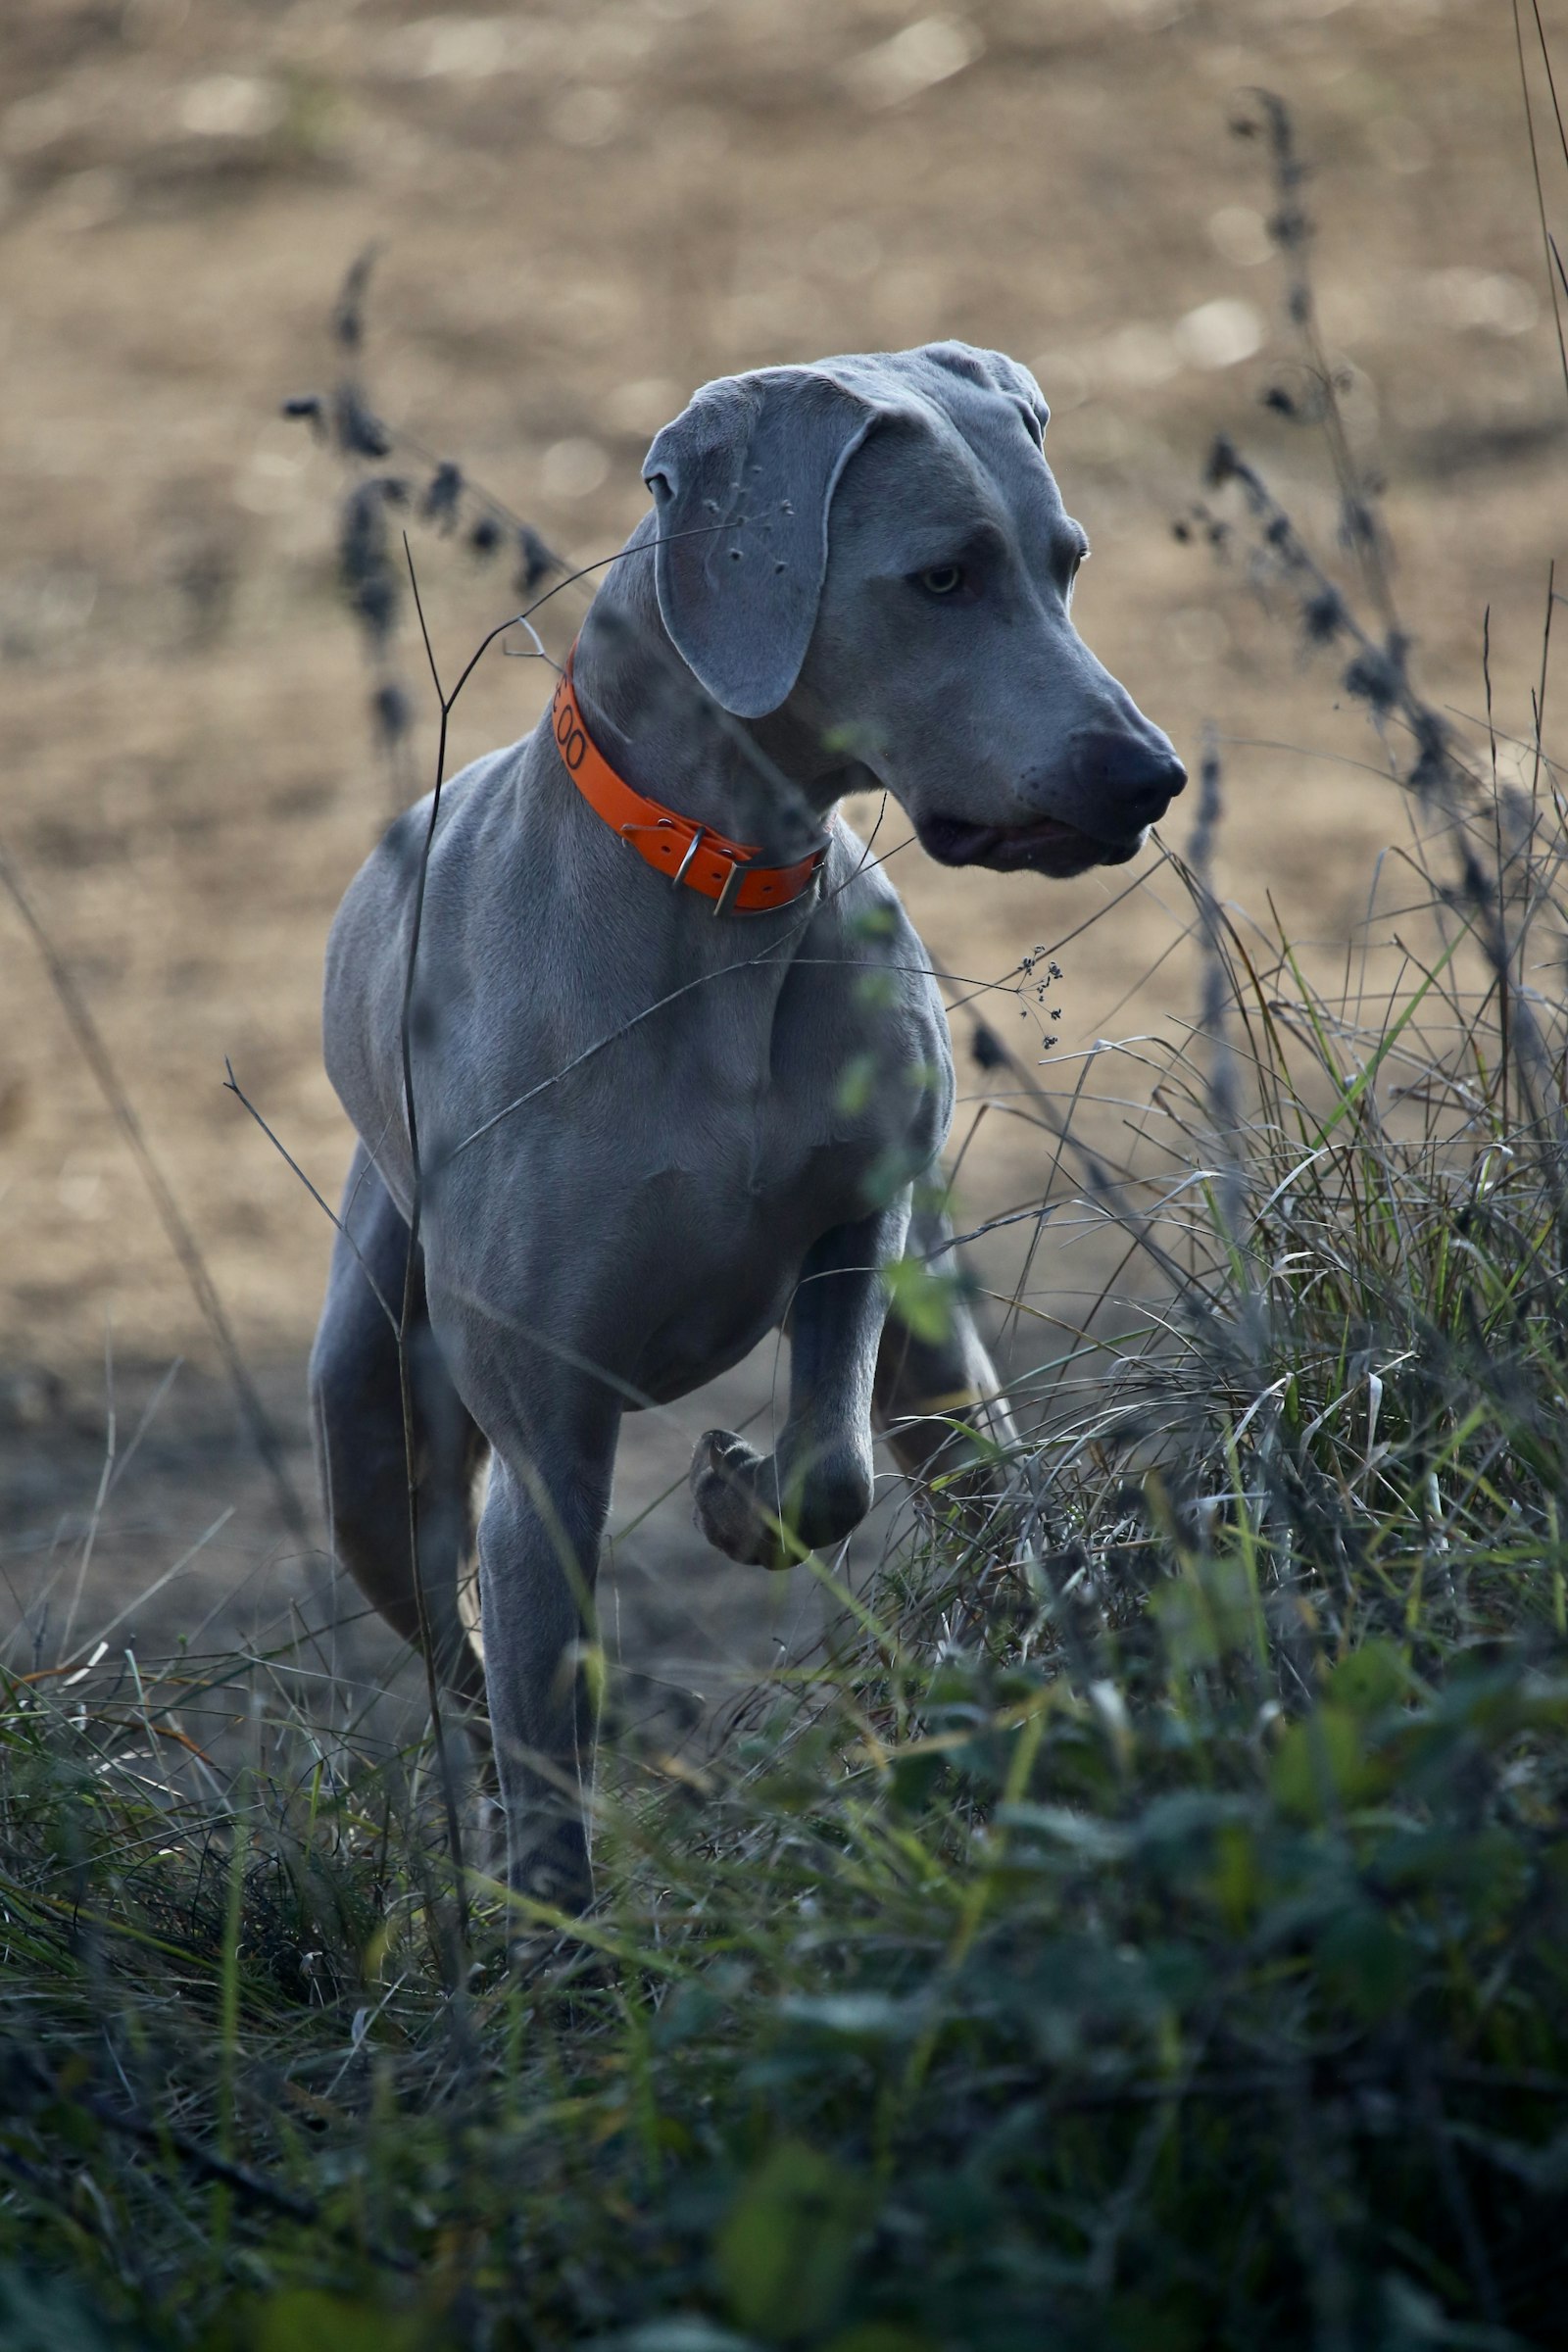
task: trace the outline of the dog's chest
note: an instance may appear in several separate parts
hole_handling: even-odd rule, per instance
[[[658,1115],[648,1127],[649,1174],[666,1174],[689,1198],[701,1223],[719,1211],[721,1227],[753,1223],[769,1233],[814,1239],[829,1227],[862,1218],[941,1150],[951,1112],[953,1077],[945,1021],[924,978],[871,964],[848,966],[825,958],[802,962],[765,1017],[727,1017],[718,1005],[690,1033]]]
[[[522,1329],[538,1329],[646,1396],[674,1396],[734,1361],[785,1314],[806,1252],[828,1231],[865,1219],[937,1156],[951,1112],[952,1073],[944,1016],[913,933],[885,930],[869,954],[841,927],[814,929],[783,973],[734,956],[700,983],[659,970],[595,972],[589,987],[540,947],[511,970],[505,1016],[489,1023],[493,1054],[466,1057],[435,1048],[424,1065],[429,1134],[484,1135],[433,1189],[429,1216],[430,1266],[438,1282]]]
[[[797,1133],[788,1148],[761,1149],[737,1134],[699,1167],[668,1167],[644,1179],[605,1260],[609,1279],[601,1294],[606,1350],[625,1349],[623,1372],[636,1389],[657,1399],[675,1398],[741,1358],[786,1315],[806,1254],[822,1233],[864,1216],[873,1154],[837,1149],[805,1150]]]
[[[935,1157],[945,1135],[952,1091],[945,1034],[915,1006],[895,1023],[836,1020],[821,1006],[775,1044],[765,1063],[743,1072],[721,1054],[701,1074],[688,1066],[677,1118],[643,1128],[644,1168],[621,1232],[629,1255],[641,1261],[636,1290],[651,1309],[643,1386],[667,1394],[748,1348],[786,1311],[804,1255],[826,1232],[866,1219]]]
[[[884,1203],[891,1191],[930,1157],[941,1142],[913,1077],[902,1071],[896,1079],[873,1068],[869,1058],[852,1057],[812,1087],[790,1083],[787,1073],[752,1086],[720,1071],[709,1085],[689,1085],[665,1118],[650,1117],[648,1103],[622,1105],[621,1126],[631,1219],[658,1250],[678,1238],[680,1265],[740,1258],[749,1263],[795,1252],[837,1225],[855,1222]],[[657,1218],[645,1213],[657,1200]]]

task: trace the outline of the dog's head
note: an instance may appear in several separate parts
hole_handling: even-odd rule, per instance
[[[822,745],[824,768],[843,767],[845,785],[875,780],[901,800],[928,852],[943,862],[1065,875],[1131,858],[1186,778],[1172,745],[1085,646],[1071,619],[1072,588],[1088,540],[1066,514],[1043,451],[1047,405],[1030,373],[1004,356],[948,342],[906,353],[857,356],[721,379],[704,388],[654,443],[643,469],[658,504],[657,584],[661,615],[673,645],[709,694],[733,714],[755,720],[785,710]]]

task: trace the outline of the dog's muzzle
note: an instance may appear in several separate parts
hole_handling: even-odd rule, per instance
[[[1153,740],[1106,731],[1082,730],[1071,739],[1070,764],[1063,794],[1075,808],[1096,812],[1093,827],[1043,814],[1012,822],[990,823],[938,814],[917,821],[917,834],[927,853],[940,862],[955,866],[977,865],[1003,872],[1028,870],[1062,879],[1096,866],[1123,863],[1137,854],[1149,826],[1156,821],[1186,785],[1188,771],[1166,739],[1156,735]]]

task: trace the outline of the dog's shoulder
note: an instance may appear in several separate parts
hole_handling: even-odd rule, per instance
[[[834,813],[829,849],[818,888],[818,923],[838,933],[841,951],[863,962],[906,964],[912,959],[923,965],[926,959],[924,946],[886,868],[888,857],[905,841],[902,826],[885,839],[885,824],[867,840],[857,833],[839,811]]]
[[[388,826],[350,883],[329,931],[324,962],[323,1044],[327,1074],[362,1135],[381,1127],[400,1093],[398,1052],[412,910],[422,877],[426,906],[419,962],[450,964],[453,945],[464,939],[463,901],[484,867],[483,837],[486,826],[502,820],[501,804],[527,749],[525,741],[480,758],[443,785],[438,807],[433,792],[405,810]]]
[[[904,837],[898,832],[886,843],[862,840],[840,815],[834,818],[832,843],[819,885],[820,901],[803,952],[820,985],[809,992],[818,1014],[857,1051],[873,1044],[881,1058],[943,1064],[950,1053],[946,1020],[929,955],[884,866],[885,857]]]

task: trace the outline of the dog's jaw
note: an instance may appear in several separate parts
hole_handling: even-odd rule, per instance
[[[1137,854],[1146,837],[1147,827],[1122,840],[1102,839],[1055,818],[1043,817],[1023,826],[987,825],[953,817],[934,815],[917,821],[916,830],[922,846],[936,861],[952,866],[979,866],[1002,872],[1034,871],[1052,878],[1066,879],[1098,866],[1124,863]]]

